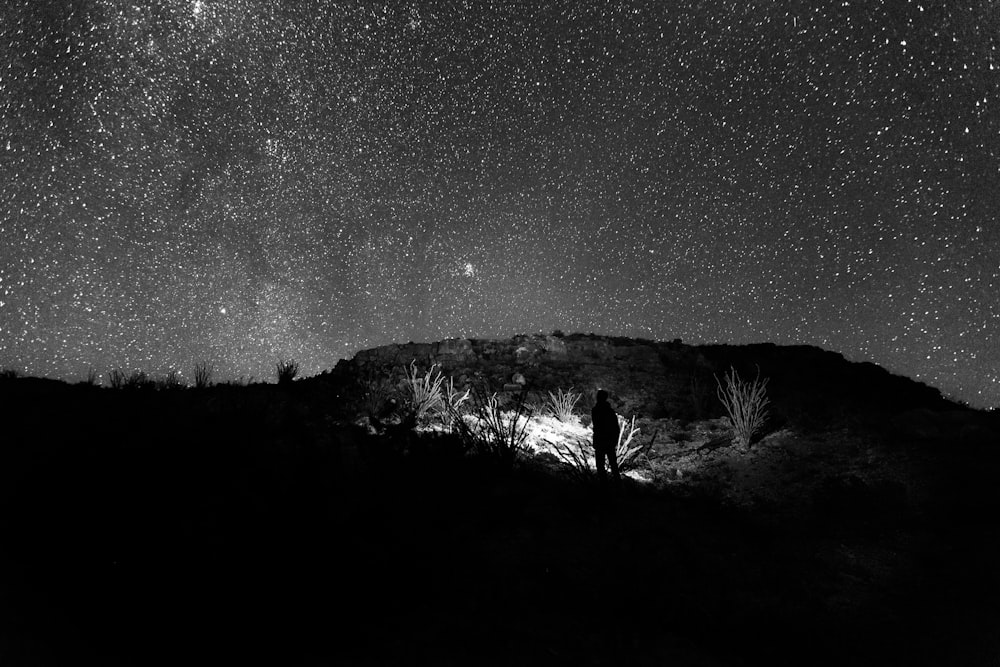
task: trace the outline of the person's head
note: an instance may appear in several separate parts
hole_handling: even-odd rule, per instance
[[[607,402],[608,398],[608,392],[604,389],[600,389],[597,391],[596,398],[597,402],[601,403],[602,402]]]

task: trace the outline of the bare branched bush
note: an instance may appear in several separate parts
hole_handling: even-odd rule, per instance
[[[172,369],[163,377],[156,382],[156,388],[159,390],[172,390],[184,387],[184,384],[181,380],[177,371]]]
[[[126,379],[124,388],[129,389],[146,389],[154,386],[154,383],[150,380],[145,372],[140,370],[135,370]]]
[[[361,406],[364,414],[374,426],[380,427],[381,419],[386,415],[394,389],[389,379],[372,376],[362,383]]]
[[[277,381],[279,385],[287,385],[292,383],[297,376],[299,371],[299,364],[292,358],[287,360],[279,360],[275,366]]]
[[[12,380],[17,379],[20,375],[19,371],[12,369],[0,369],[0,380]]]
[[[201,389],[207,388],[212,384],[212,380],[214,369],[207,361],[201,361],[196,364],[194,368],[194,383],[196,388]]]
[[[726,384],[725,389],[716,376],[718,397],[727,411],[731,424],[735,431],[740,448],[748,448],[754,436],[762,430],[769,413],[767,408],[769,401],[766,395],[767,378],[761,380],[759,366],[757,376],[753,382],[742,381],[733,367],[725,376]]]
[[[407,378],[410,393],[409,400],[409,409],[411,418],[421,421],[431,414],[441,412],[445,407],[441,388],[444,378],[440,372],[437,364],[433,364],[425,375],[420,376],[414,359],[410,365],[410,369]]]
[[[138,370],[127,373],[120,369],[114,369],[109,372],[109,385],[115,389],[123,389],[134,390],[151,388],[155,386],[155,383],[149,379],[144,371]]]
[[[690,378],[690,397],[691,415],[696,421],[705,418],[709,413],[712,397],[710,389],[703,380],[697,373],[693,373]]]
[[[581,398],[583,394],[574,392],[571,390],[564,392],[560,387],[555,394],[548,392],[548,398],[545,404],[545,409],[557,419],[562,422],[569,422],[574,416],[573,410]]]
[[[109,386],[113,389],[120,389],[124,386],[126,375],[121,369],[111,369],[108,374],[108,378]]]
[[[525,403],[523,394],[519,395],[511,409],[505,410],[501,405],[496,393],[485,397],[479,391],[473,395],[473,408],[470,414],[465,416],[454,414],[455,431],[463,441],[467,449],[496,463],[503,468],[510,469],[522,458],[530,452],[527,427],[532,417]]]

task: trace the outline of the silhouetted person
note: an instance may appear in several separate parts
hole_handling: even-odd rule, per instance
[[[593,438],[598,478],[602,481],[606,479],[605,458],[607,458],[611,473],[616,482],[620,482],[620,477],[616,455],[616,449],[619,437],[619,427],[618,416],[614,410],[608,402],[608,392],[602,389],[597,392],[596,402],[592,410]]]

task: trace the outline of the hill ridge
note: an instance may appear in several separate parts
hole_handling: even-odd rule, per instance
[[[780,345],[773,343],[687,345],[679,339],[667,341],[583,333],[521,334],[505,338],[446,338],[438,341],[387,344],[358,351],[353,358],[342,360],[323,376],[350,376],[362,380],[381,376],[401,380],[405,369],[413,361],[422,373],[434,363],[460,387],[475,385],[498,391],[526,390],[540,393],[573,387],[589,396],[599,388],[607,388],[625,412],[637,412],[653,417],[676,416],[687,420],[722,414],[715,395],[716,383],[732,366],[744,379],[757,374],[770,379],[768,389],[777,417],[794,421],[837,420],[845,414],[896,413],[917,409],[954,410],[970,409],[944,397],[939,389],[917,380],[893,373],[872,361],[849,361],[841,353],[810,345]]]

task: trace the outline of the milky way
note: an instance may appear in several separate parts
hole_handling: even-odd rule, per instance
[[[272,378],[276,359],[295,357],[306,375],[319,372],[361,348],[386,343],[561,329],[693,342],[814,344],[918,378],[976,405],[1000,405],[1000,112],[1000,3],[992,2],[730,2],[364,2],[225,0],[7,1],[0,10],[0,367],[73,380],[114,367],[190,375],[195,361],[210,360],[218,377]]]

